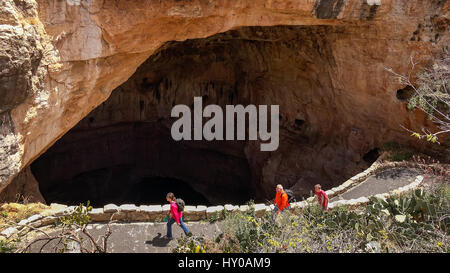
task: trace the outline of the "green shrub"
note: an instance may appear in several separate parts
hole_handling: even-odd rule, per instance
[[[408,151],[409,150],[405,151],[398,151],[393,153],[389,158],[392,161],[397,162],[406,161],[410,161],[413,157],[414,153],[412,151]]]
[[[88,213],[92,210],[92,206],[90,206],[90,201],[87,201],[87,205],[85,206],[82,204],[78,205],[80,206],[75,207],[74,211],[69,215],[61,217],[60,217],[59,221],[62,225],[69,226],[77,225],[80,226],[86,225],[90,222],[90,217]]]
[[[5,241],[0,240],[0,253],[10,253],[14,251],[15,247],[15,245],[13,243]]]
[[[179,238],[177,247],[172,250],[175,253],[205,253],[206,251],[206,241],[209,239],[199,236],[192,236],[186,237],[182,236],[184,237]]]
[[[401,147],[400,146],[397,142],[388,142],[386,143],[381,146],[381,150],[384,151],[392,151],[397,150]]]
[[[267,252],[446,252],[450,251],[448,235],[450,188],[447,183],[433,189],[419,189],[401,196],[384,199],[371,198],[369,204],[353,211],[344,206],[332,210],[326,211],[316,204],[308,206],[298,215],[289,211],[281,213],[272,221],[270,212],[260,218],[256,218],[253,210],[230,214],[221,222],[223,233],[213,239],[201,238],[195,238],[196,242],[182,242],[179,248],[194,250],[197,242],[201,249],[207,252],[250,252],[254,253]]]
[[[221,213],[222,213],[224,212],[219,212],[217,211],[216,213],[211,216],[207,218],[207,220],[209,223],[213,223],[219,220],[220,218]]]

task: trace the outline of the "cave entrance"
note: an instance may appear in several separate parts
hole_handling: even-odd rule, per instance
[[[250,186],[251,176],[247,162],[241,150],[228,150],[223,146],[215,147],[204,141],[188,143],[174,141],[170,135],[170,129],[160,122],[140,122],[134,121],[83,130],[74,129],[61,139],[43,155],[31,165],[31,169],[39,184],[40,190],[47,202],[76,204],[90,200],[92,205],[99,206],[111,203],[122,204],[126,203],[155,204],[165,203],[165,195],[169,192],[175,193],[177,197],[184,198],[187,204],[217,204],[234,203],[243,204],[252,198],[252,190]],[[219,148],[225,149],[225,152],[217,152]]]
[[[214,204],[243,204],[251,199],[260,202],[272,199],[277,183],[293,190],[297,197],[308,196],[314,185],[320,183],[326,189],[337,185],[368,167],[377,155],[372,153],[367,160],[363,159],[365,153],[374,148],[373,131],[366,128],[369,124],[353,117],[365,116],[364,107],[352,108],[351,105],[360,105],[359,93],[347,96],[343,87],[335,88],[333,82],[339,75],[333,50],[338,50],[336,43],[346,30],[328,26],[276,26],[272,27],[245,27],[201,39],[168,42],[147,59],[127,81],[113,91],[110,97],[80,122],[30,166],[45,199],[65,201],[90,201],[95,204],[115,203],[165,203],[163,190],[174,192],[178,197],[185,198],[196,204],[203,202]],[[171,136],[171,109],[178,104],[190,105],[192,111],[194,97],[203,97],[203,105],[216,104],[224,109],[228,105],[280,105],[280,146],[275,152],[260,152],[260,141],[174,141]],[[159,191],[152,192],[151,183],[158,185]],[[164,187],[163,182],[174,187]]]
[[[122,199],[122,203],[132,203],[138,205],[145,205],[151,203],[163,204],[167,202],[165,197],[168,192],[174,192],[175,196],[182,196],[182,198],[188,205],[212,205],[204,195],[198,192],[187,183],[181,180],[164,177],[145,177],[138,182],[132,185],[131,188],[127,190]],[[244,195],[243,200],[248,197]]]

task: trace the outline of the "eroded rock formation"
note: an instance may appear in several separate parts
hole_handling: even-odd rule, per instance
[[[448,44],[448,18],[449,4],[445,1],[359,0],[307,1],[141,1],[131,4],[127,1],[99,1],[8,0],[1,3],[1,43],[9,46],[2,54],[1,86],[0,94],[8,94],[1,98],[0,159],[0,189],[5,187],[17,173],[44,152],[73,126],[109,97],[111,91],[130,78],[140,64],[145,63],[129,81],[112,93],[110,100],[97,109],[66,137],[77,141],[72,148],[82,146],[85,136],[95,146],[92,135],[102,130],[119,132],[118,140],[130,134],[135,138],[141,133],[154,135],[153,144],[158,147],[168,125],[163,121],[174,103],[191,104],[193,95],[207,96],[208,103],[279,104],[282,118],[282,139],[277,152],[261,154],[256,143],[229,144],[232,148],[208,144],[208,150],[217,151],[227,161],[230,155],[248,163],[248,169],[239,166],[251,179],[250,189],[263,198],[273,191],[272,186],[278,182],[293,186],[300,192],[306,191],[315,180],[331,181],[343,178],[364,167],[363,155],[385,142],[393,140],[404,143],[413,142],[399,125],[416,128],[426,125],[426,119],[421,113],[406,111],[404,102],[397,99],[396,91],[402,88],[384,68],[389,67],[401,73],[409,72],[409,56],[413,55],[425,65],[432,63],[433,57]],[[139,130],[120,129],[119,122],[143,128]],[[84,154],[71,153],[81,162]],[[20,53],[28,48],[29,56]],[[160,153],[164,144],[155,149]],[[200,145],[189,149],[204,149]],[[149,147],[142,150],[148,152],[153,149]],[[51,169],[56,173],[65,171]]]
[[[35,178],[29,167],[23,169],[1,193],[0,191],[0,203],[7,202],[18,202],[22,203],[35,202],[46,203],[46,202],[40,191],[38,182]]]

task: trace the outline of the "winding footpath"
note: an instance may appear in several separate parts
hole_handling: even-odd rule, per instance
[[[108,241],[108,252],[115,253],[165,253],[170,252],[177,244],[177,240],[169,240],[162,238],[166,233],[166,223],[141,222],[139,223],[115,223],[110,225],[112,233]],[[410,184],[416,179],[418,173],[412,169],[397,167],[384,170],[370,176],[366,179],[355,186],[350,188],[344,192],[331,198],[330,206],[334,201],[355,199],[380,194],[387,193]],[[193,222],[186,222],[188,229],[194,234],[199,234],[207,236],[211,238],[221,233],[221,222],[210,223],[202,221],[195,221]],[[101,223],[89,225],[89,230],[92,235],[97,238],[105,233],[106,225]],[[184,235],[180,227],[175,224],[172,227],[174,237],[179,238]],[[45,247],[43,252],[51,252],[54,245],[50,244]],[[36,244],[32,247],[31,252],[36,252],[40,249],[40,244]],[[77,252],[76,248],[71,251]]]
[[[348,190],[341,194],[330,199],[330,203],[340,200],[344,200],[355,199],[366,196],[372,196],[378,194],[383,194],[407,185],[413,182],[418,174],[418,172],[413,169],[397,167],[398,168],[390,168],[370,176],[364,181],[360,183],[354,187]]]

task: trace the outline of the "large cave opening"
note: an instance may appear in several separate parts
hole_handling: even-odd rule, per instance
[[[325,188],[335,186],[368,167],[376,155],[370,152],[370,160],[362,157],[377,147],[364,140],[368,132],[353,123],[354,116],[359,114],[349,107],[356,97],[335,86],[336,70],[333,48],[343,31],[340,27],[322,26],[275,26],[271,27],[244,27],[201,39],[168,42],[141,65],[130,79],[112,92],[110,98],[95,109],[34,162],[31,169],[47,202],[75,203],[89,200],[95,205],[113,203],[160,204],[164,202],[165,193],[171,191],[192,204],[242,204],[251,199],[261,202],[273,198],[275,185],[281,184],[294,190],[298,197],[309,195],[314,184],[320,183]],[[203,97],[203,105],[216,104],[224,109],[226,105],[280,105],[280,147],[274,152],[261,152],[259,141],[174,141],[169,133],[174,119],[169,117],[173,106],[183,104],[193,107],[194,96]]]
[[[129,121],[86,129],[74,129],[66,135],[38,160],[32,164],[31,168],[39,184],[42,195],[49,202],[76,204],[90,200],[93,205],[104,205],[110,203],[160,204],[166,202],[165,197],[168,192],[173,192],[193,205],[230,202],[237,203],[244,203],[252,198],[250,183],[251,177],[248,164],[239,143],[228,147],[220,146],[214,147],[205,142],[177,142],[172,139],[168,125],[160,121]]]

